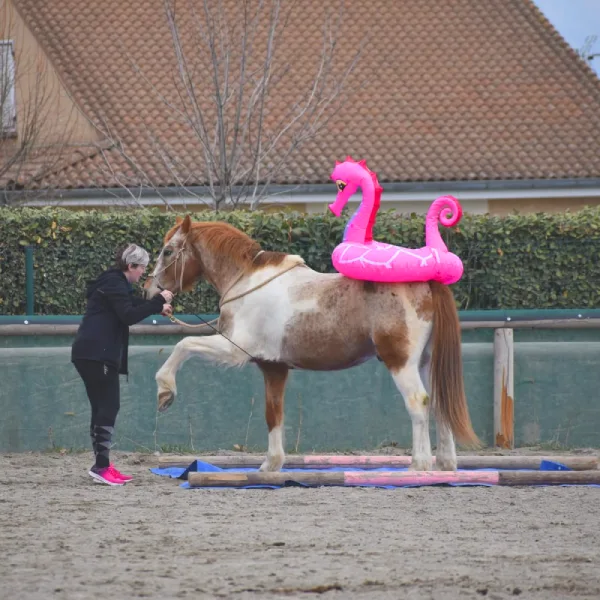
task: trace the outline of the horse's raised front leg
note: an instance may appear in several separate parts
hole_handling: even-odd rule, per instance
[[[266,420],[269,431],[267,457],[260,467],[260,471],[279,471],[284,464],[285,458],[283,443],[284,399],[285,388],[289,370],[286,365],[279,363],[259,362],[258,364],[263,374],[265,383],[265,412]]]
[[[189,336],[178,342],[169,357],[155,375],[158,388],[158,410],[162,412],[168,408],[174,401],[176,393],[176,373],[183,363],[195,353],[211,361],[232,366],[241,365],[248,361],[248,356],[224,337],[219,336],[211,337],[197,337]]]

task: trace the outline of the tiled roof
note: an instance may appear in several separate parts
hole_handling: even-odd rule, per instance
[[[355,92],[315,139],[298,148],[274,183],[327,183],[335,160],[342,160],[348,155],[366,160],[382,182],[464,180],[581,178],[600,177],[600,80],[570,48],[530,0],[346,0],[344,18],[335,30],[341,62],[351,59],[359,40],[366,34],[364,51],[349,82]],[[112,148],[99,151],[42,179],[37,185],[65,188],[115,186],[115,176],[120,183],[139,184],[141,171],[154,185],[203,184],[203,151],[191,130],[161,99],[153,86],[173,105],[178,102],[173,80],[178,72],[162,0],[52,0],[15,0],[19,11],[49,56],[76,103],[95,121],[110,124]],[[335,12],[338,2],[323,0],[301,0],[277,45],[277,67],[289,66],[285,74],[273,83],[265,126],[274,128],[296,98],[298,89],[307,89],[321,50],[322,25],[326,11]],[[203,55],[195,66],[205,73],[206,86],[196,90],[207,111],[212,110],[210,61]],[[114,144],[122,144],[131,160],[125,161]],[[239,10],[243,2],[228,0],[229,10]],[[195,17],[188,15],[188,26],[195,18],[202,19],[202,2]],[[177,10],[186,11],[188,0],[181,0]],[[168,151],[171,168],[165,166],[164,153]],[[355,86],[366,78],[370,80],[363,89]],[[190,37],[187,42],[201,45]]]
[[[6,164],[12,159],[12,164],[3,173],[2,180],[10,183],[10,188],[25,189],[39,189],[41,181],[47,186],[55,187],[54,182],[58,183],[67,171],[74,174],[70,176],[75,179],[78,172],[81,177],[87,180],[89,171],[88,166],[105,153],[118,154],[115,150],[112,143],[106,140],[96,144],[71,144],[67,142],[50,146],[42,145],[33,147],[27,156],[26,160],[21,159],[15,146],[19,141],[15,138],[7,138],[0,147],[0,164]]]

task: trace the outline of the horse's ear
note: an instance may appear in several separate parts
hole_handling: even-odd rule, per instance
[[[185,235],[187,235],[190,229],[191,225],[191,220],[189,215],[186,215],[181,225],[181,232]]]
[[[182,223],[183,219],[182,217],[178,216],[176,218],[176,226],[178,226]]]

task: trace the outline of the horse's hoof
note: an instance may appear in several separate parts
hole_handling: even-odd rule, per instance
[[[284,464],[284,458],[277,458],[271,457],[266,459],[261,465],[259,469],[260,472],[279,472]]]
[[[433,470],[432,459],[426,460],[428,459],[416,459],[418,460],[413,459],[409,467],[409,470],[418,471],[429,471]]]
[[[158,399],[158,411],[163,412],[169,408],[173,402],[175,398],[175,393],[168,391],[164,391],[159,394]]]
[[[457,471],[457,464],[456,460],[440,460],[436,459],[436,469],[440,471]]]

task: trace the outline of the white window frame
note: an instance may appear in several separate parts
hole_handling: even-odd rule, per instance
[[[15,63],[14,46],[12,40],[0,40],[0,52],[1,56],[0,65],[0,80],[3,85],[6,80],[8,84],[7,98],[2,102],[0,118],[0,131],[4,134],[11,134],[16,133],[16,112],[15,89]],[[8,65],[5,71],[3,61],[4,57],[8,59]]]

